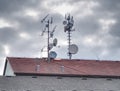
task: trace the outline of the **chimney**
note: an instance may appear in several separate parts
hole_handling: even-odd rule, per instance
[[[40,70],[40,65],[36,65],[35,69],[38,73]]]
[[[60,66],[61,70],[61,72],[64,72],[64,66],[62,66],[64,65]]]

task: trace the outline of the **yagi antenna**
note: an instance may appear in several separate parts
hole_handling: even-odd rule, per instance
[[[56,24],[53,29],[52,34],[54,32],[57,26]]]
[[[57,26],[56,24],[53,29],[50,33],[50,37],[52,38],[53,37],[53,33],[54,33]]]
[[[51,17],[46,20],[46,18],[47,18],[49,14],[45,16],[41,21],[41,23],[45,22],[45,27],[43,31],[42,32],[41,36],[43,36],[46,31],[47,33],[47,57],[48,55],[47,59],[49,63],[50,62],[50,58],[55,58],[56,57],[56,53],[55,52],[51,52],[50,54],[50,50],[57,45],[57,39],[54,39],[53,43],[50,43],[50,38],[54,37],[53,36],[53,34],[56,28],[56,26],[54,27],[52,31],[50,31],[50,25],[52,25],[53,21],[53,17]],[[42,48],[41,53],[43,50]],[[52,54],[53,57],[51,57]]]
[[[43,36],[46,30],[46,27],[45,27],[41,34],[41,36]]]
[[[41,52],[43,52],[46,46],[42,46],[44,47],[41,49]]]
[[[42,24],[45,20],[49,15],[49,14],[45,16],[41,21]]]

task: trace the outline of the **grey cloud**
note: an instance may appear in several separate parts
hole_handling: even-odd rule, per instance
[[[2,13],[7,12],[7,13],[11,13],[11,10],[13,12],[19,10],[19,9],[23,9],[28,6],[33,6],[37,4],[38,0],[10,0],[12,1],[6,0],[0,0],[0,10]],[[40,1],[39,0],[39,2],[40,2]]]
[[[4,28],[0,29],[0,42],[4,44],[14,43],[15,42],[19,40],[17,40],[18,38],[18,33],[15,29],[11,28],[7,27],[9,28]]]
[[[14,43],[9,44],[10,48],[10,51],[13,52],[8,55],[10,56],[20,56],[27,57],[27,56],[31,57],[36,54],[38,53],[36,52],[40,52],[42,46],[43,46],[40,41],[40,38],[35,38],[35,36],[31,36],[33,37],[31,39],[27,39],[27,40],[23,38],[19,38],[19,40]],[[45,43],[43,42],[42,42],[43,44]]]
[[[4,57],[4,51],[3,46],[4,45],[0,44],[0,57]],[[1,60],[0,59],[0,61],[1,61]]]
[[[83,35],[84,33],[84,35],[88,34],[87,35],[91,34],[95,34],[95,33],[99,31],[97,30],[101,27],[98,25],[98,22],[96,18],[94,17],[87,17],[89,18],[82,19],[78,19],[76,23],[77,28],[76,26],[77,30],[77,32],[78,30],[80,34]]]
[[[18,10],[24,6],[26,2],[25,0],[10,0],[12,1],[6,0],[0,0],[0,11],[3,13],[10,13]]]
[[[106,18],[110,17],[114,17],[120,13],[119,11],[120,7],[120,1],[118,0],[97,0],[97,3],[98,1],[100,6],[99,7],[95,9],[95,13],[97,17],[101,17],[102,19],[102,17]]]
[[[120,7],[119,4],[120,6],[120,1],[118,0],[107,0],[103,1],[105,0],[101,0],[99,1],[101,5],[101,9],[103,10],[110,11],[115,12],[113,11],[118,11]]]
[[[36,22],[31,20],[32,19],[23,19],[19,20],[20,25],[21,23],[21,28],[20,29],[29,33],[34,33],[41,29],[42,26],[40,21]]]
[[[119,31],[120,27],[120,16],[117,20],[117,23],[113,26],[112,27],[110,31],[110,34],[113,36],[119,37],[120,39],[120,29]]]
[[[37,39],[34,38],[39,35],[36,34],[40,34],[44,26],[45,25],[41,24],[41,19],[45,17],[45,15],[49,14],[54,18],[54,22],[53,26],[56,25],[57,25],[57,27],[55,33],[55,37],[59,38],[57,39],[59,40],[63,40],[63,42],[67,42],[67,34],[65,33],[64,32],[62,23],[64,19],[64,17],[56,12],[53,12],[49,9],[44,6],[42,2],[45,2],[42,0],[10,0],[12,1],[5,0],[1,0],[0,3],[0,12],[1,10],[0,16],[10,20],[10,21],[14,21],[19,23],[19,29],[17,29],[17,31],[13,28],[5,28],[0,30],[0,41],[2,45],[8,43],[11,47],[11,51],[10,55],[13,56],[13,55],[18,56],[16,55],[22,56],[26,56],[24,55],[31,56],[41,51],[39,50],[45,45],[45,41],[43,41],[41,37],[37,37],[39,38]],[[77,54],[72,57],[77,58],[87,58],[96,58],[91,54],[92,55],[88,55],[92,52],[88,52],[90,51],[85,48],[87,47],[82,44],[82,43],[84,40],[82,39],[86,36],[91,35],[95,35],[100,39],[101,37],[104,42],[108,42],[108,44],[107,48],[105,47],[100,46],[96,46],[91,50],[99,52],[98,53],[98,54],[102,53],[103,50],[106,49],[110,51],[110,53],[115,50],[119,50],[119,39],[114,38],[114,36],[117,37],[119,37],[119,21],[120,21],[118,15],[119,17],[119,7],[120,9],[119,3],[120,1],[118,0],[92,0],[99,3],[101,5],[100,6],[95,8],[94,10],[94,14],[89,16],[85,16],[84,18],[78,17],[76,17],[76,14],[79,13],[79,9],[78,8],[78,12],[73,12],[73,14],[75,21],[75,27],[76,31],[73,33],[72,34],[72,39],[73,43],[75,43],[79,46],[79,50],[78,54]],[[100,28],[98,21],[98,19],[105,17],[107,18],[108,12],[114,13],[114,17],[113,15],[112,18],[116,18],[116,19],[118,22],[113,28],[112,26],[110,33],[106,34],[107,37],[109,34],[113,37],[111,39],[107,38],[103,38],[105,37],[99,35],[99,31],[98,31]],[[40,14],[38,18],[40,20],[35,21],[35,20],[29,17],[23,16],[21,12],[25,10],[26,9],[31,9],[39,11]],[[65,57],[67,56],[67,45],[66,47],[62,47],[58,49],[57,48],[58,57]],[[31,39],[26,40],[21,38],[17,35],[22,32],[24,32],[30,35]],[[75,3],[77,3],[82,1],[84,0],[66,0],[68,1],[64,1],[67,3],[71,5]],[[64,0],[58,2],[51,0],[53,1],[51,4],[51,5],[56,4],[61,4],[65,2],[63,1]],[[110,44],[109,41],[113,41],[114,42]],[[110,54],[109,54],[108,58],[112,55]],[[63,51],[61,53],[61,50],[65,50]],[[2,48],[0,50],[3,51]],[[60,41],[57,42],[60,44],[62,44],[58,42]],[[116,49],[112,48],[115,47]],[[111,16],[109,16],[110,17],[111,19]]]

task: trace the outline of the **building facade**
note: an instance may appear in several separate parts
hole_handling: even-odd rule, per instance
[[[55,59],[48,62],[44,59],[34,58],[27,58],[11,57],[7,57],[6,60],[6,62],[4,70],[4,76],[0,77],[0,91],[120,91],[120,85],[120,63],[119,61],[115,61],[101,60],[103,61],[95,60],[89,60],[75,59],[71,60],[65,59]]]

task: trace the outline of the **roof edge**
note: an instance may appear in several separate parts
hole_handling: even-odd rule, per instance
[[[59,58],[55,58],[54,60],[58,60],[71,61],[90,61],[103,62],[107,62],[105,61],[110,62],[120,62],[119,60],[104,60],[92,59],[74,59],[70,60],[70,59]],[[30,59],[42,59],[44,58],[34,57],[6,57],[6,59],[13,58],[20,59],[24,59],[22,58],[27,59],[27,58]]]
[[[5,76],[5,74],[7,66],[8,61],[8,57],[6,57],[4,68],[3,72],[3,76]]]
[[[69,77],[82,77],[95,78],[111,78],[120,79],[120,76],[116,76],[106,75],[84,75],[70,74],[49,74],[41,73],[43,74],[31,73],[15,73],[17,77],[18,76],[56,76]]]

